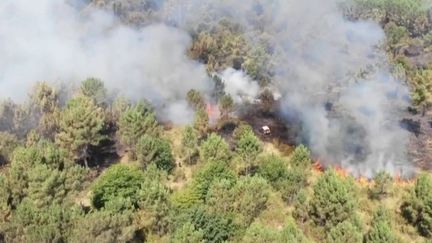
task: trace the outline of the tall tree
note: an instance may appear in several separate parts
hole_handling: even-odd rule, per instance
[[[41,113],[53,113],[55,109],[57,109],[59,104],[58,95],[59,97],[58,91],[45,82],[38,82],[33,88],[31,95],[30,93],[30,98],[32,102]]]
[[[54,88],[50,86],[45,82],[38,82],[34,87],[30,96],[34,110],[32,116],[40,118],[38,126],[38,130],[41,135],[48,138],[53,138],[58,128],[59,112],[59,92]]]
[[[107,102],[107,91],[104,84],[100,79],[93,78],[89,78],[85,80],[81,83],[81,85],[80,90],[81,94],[90,98],[93,99],[96,104],[100,105]]]
[[[407,201],[403,203],[402,208],[402,213],[405,218],[412,224],[416,226],[421,235],[428,237],[432,237],[432,180],[431,175],[424,173],[417,178],[411,197]]]
[[[187,94],[187,100],[190,106],[196,110],[200,109],[204,109],[206,104],[205,103],[204,99],[200,93],[200,92],[194,89],[191,89]]]
[[[137,208],[140,198],[139,191],[140,191],[142,182],[145,180],[145,176],[143,172],[139,169],[124,165],[115,165],[109,168],[104,174],[99,177],[93,186],[92,189],[93,194],[92,201],[93,206],[98,209],[104,208],[109,203],[115,201],[119,199],[129,199],[133,207]]]
[[[194,128],[198,131],[201,137],[205,136],[207,133],[209,129],[209,116],[205,109],[198,109],[196,113],[195,112],[194,125],[193,123]]]
[[[310,203],[310,211],[309,213],[311,217],[317,225],[329,229],[344,221],[353,217],[356,209],[356,202],[355,189],[353,183],[348,179],[339,177],[333,170],[328,170],[319,178],[313,189],[313,196]]]
[[[90,156],[90,146],[97,146],[104,138],[102,132],[104,128],[105,120],[104,114],[101,108],[97,107],[93,100],[84,96],[80,96],[69,101],[66,108],[61,113],[61,117],[59,125],[59,133],[55,136],[56,143],[67,151],[69,151],[70,158],[77,160],[83,160],[86,167],[88,167],[88,160]]]
[[[11,156],[14,150],[19,144],[18,140],[15,135],[13,135],[7,132],[0,132],[0,166],[10,162],[11,158]]]
[[[219,109],[221,112],[222,119],[223,118],[228,118],[230,113],[233,111],[234,107],[234,102],[231,96],[227,94],[220,97],[219,102]]]
[[[381,205],[374,213],[371,228],[367,234],[366,234],[364,242],[369,243],[378,243],[383,242],[394,243],[399,242],[395,234],[392,229],[391,224],[390,211],[389,211]]]
[[[212,133],[202,144],[200,148],[200,157],[202,162],[213,161],[215,161],[228,162],[231,156],[229,146],[222,137],[216,134],[217,133]]]
[[[266,180],[261,177],[253,176],[254,177],[246,176],[240,178],[234,185],[228,180],[218,181],[211,187],[207,196],[207,205],[212,209],[221,214],[236,214],[238,221],[246,227],[266,208],[266,204],[270,194],[270,187]]]
[[[311,164],[311,160],[310,151],[308,148],[303,145],[299,145],[299,147],[298,145],[292,154],[291,153],[290,163],[292,167],[296,168],[300,168],[305,169],[309,168]]]
[[[120,137],[120,141],[131,149],[134,155],[135,146],[140,138],[145,134],[153,135],[157,136],[159,133],[159,128],[157,120],[155,115],[149,105],[143,102],[140,102],[135,105],[126,109],[121,115],[118,124],[119,128],[118,133]]]
[[[363,238],[361,232],[353,225],[348,221],[344,221],[332,228],[327,236],[327,242],[330,243],[350,242],[351,243],[361,243]]]
[[[142,167],[147,167],[150,163],[154,163],[160,169],[170,172],[175,166],[170,143],[166,140],[156,137],[145,134],[138,141],[136,148],[136,152],[137,158]]]
[[[261,143],[252,130],[246,130],[236,142],[236,152],[242,159],[250,164],[254,163],[257,157],[262,151],[262,147]]]
[[[194,163],[196,161],[196,157],[198,157],[198,149],[199,135],[197,131],[191,126],[186,126],[183,131],[182,134],[182,147],[183,153],[185,157],[185,160],[189,165]]]
[[[390,174],[384,171],[383,171],[376,174],[373,179],[374,180],[374,184],[369,190],[369,194],[371,198],[376,199],[381,199],[389,194],[392,186],[393,180],[393,179]]]

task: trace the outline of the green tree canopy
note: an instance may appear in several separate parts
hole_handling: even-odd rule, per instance
[[[230,214],[234,213],[239,218],[238,222],[242,222],[247,227],[259,213],[266,208],[266,204],[270,193],[270,187],[264,178],[253,176],[255,177],[245,176],[247,177],[242,177],[233,185],[231,181],[227,180],[218,181],[211,186],[206,200],[209,207],[219,213]]]
[[[262,151],[262,145],[260,141],[255,135],[253,131],[249,130],[246,130],[241,136],[237,142],[236,140],[236,153],[244,160],[249,163],[254,163],[257,157]]]
[[[136,152],[137,158],[141,166],[145,167],[151,163],[155,163],[158,168],[169,172],[175,167],[174,160],[171,150],[171,146],[169,141],[159,138],[155,137],[145,134],[138,141],[136,148]]]
[[[192,223],[188,222],[176,229],[172,237],[171,241],[174,243],[203,243],[205,242],[204,237],[204,233],[202,229],[196,229],[194,225]]]
[[[160,132],[157,120],[155,115],[150,107],[146,103],[140,102],[132,107],[128,107],[121,115],[118,124],[118,132],[120,139],[122,143],[130,148],[134,149],[134,147],[137,143],[140,138],[145,134],[157,136]]]
[[[287,178],[288,172],[288,168],[287,163],[284,159],[279,156],[272,154],[271,155],[267,155],[260,157],[259,161],[258,174],[266,179],[277,189],[280,182]]]
[[[205,109],[201,108],[197,110],[195,114],[194,121],[193,125],[195,129],[199,132],[201,137],[203,137],[208,132],[209,128],[209,116],[207,113]]]
[[[197,131],[191,126],[186,126],[183,131],[182,134],[182,141],[181,139],[183,154],[185,158],[184,161],[189,165],[194,163],[199,155],[199,149],[198,145],[199,141],[199,135]]]
[[[224,118],[228,117],[234,108],[234,102],[231,96],[227,94],[226,94],[219,98],[219,109],[221,112],[222,117]]]
[[[365,242],[369,243],[373,243],[386,242],[393,243],[399,242],[395,234],[392,229],[390,213],[387,209],[382,206],[380,206],[374,213],[372,221],[371,228],[365,237]]]
[[[310,152],[308,148],[303,145],[299,145],[299,147],[298,145],[292,154],[291,153],[290,163],[292,167],[300,168],[304,168],[305,169],[310,167],[312,161],[311,160]]]
[[[115,242],[129,242],[135,239],[140,239],[137,226],[134,223],[133,210],[124,210],[120,213],[109,210],[97,210],[82,216],[76,220],[69,239],[70,242],[83,242],[87,243],[96,242],[106,243]]]
[[[313,188],[313,195],[310,204],[310,215],[314,222],[319,226],[325,227],[326,229],[330,229],[340,223],[353,217],[355,213],[357,201],[356,200],[355,189],[351,180],[339,177],[333,170],[328,170],[321,176],[319,178]]]
[[[206,103],[205,105],[205,101],[200,92],[194,89],[191,89],[187,94],[187,100],[190,106],[194,108],[196,110],[201,109],[205,109]]]
[[[92,78],[88,78],[81,83],[80,91],[82,95],[86,96],[94,100],[95,103],[99,105],[104,103],[107,102],[107,91],[104,84],[100,79]]]
[[[193,186],[195,192],[199,195],[201,199],[205,199],[207,195],[208,191],[213,183],[218,180],[222,180],[225,179],[233,183],[236,181],[236,176],[234,172],[227,167],[224,163],[218,162],[210,162],[198,171],[194,177]]]
[[[137,168],[133,168],[132,166],[120,165],[115,165],[106,170],[104,174],[100,176],[93,186],[92,189],[93,196],[92,197],[92,203],[95,208],[100,209],[105,207],[108,202],[113,201],[120,199],[130,199],[130,201],[134,207],[138,207],[138,203],[140,199],[139,191],[140,191],[142,182],[146,179],[143,172]]]
[[[376,174],[373,179],[374,180],[374,184],[369,190],[370,197],[374,199],[380,199],[386,196],[390,193],[391,187],[392,187],[393,179],[390,174],[384,171],[383,171]]]
[[[16,136],[7,132],[0,132],[0,165],[3,165],[10,162],[11,161],[11,157],[14,150],[19,144],[19,142]]]
[[[355,243],[362,243],[363,237],[361,233],[352,223],[348,221],[345,221],[340,223],[331,229],[327,237],[327,242],[330,243],[348,242]]]
[[[39,208],[34,205],[31,201],[27,200],[17,207],[12,216],[11,221],[8,225],[5,231],[6,232],[5,237],[7,242],[65,242],[70,234],[70,230],[73,224],[73,221],[78,214],[76,209],[66,208],[64,206],[57,204],[53,204],[47,207]]]
[[[222,137],[216,134],[217,133],[212,133],[202,144],[200,148],[200,157],[202,162],[219,161],[226,162],[224,163],[229,162],[231,156],[229,146]]]
[[[424,236],[428,237],[432,237],[432,180],[430,174],[422,173],[417,179],[411,197],[407,201],[403,203],[402,207],[402,211],[403,215],[409,222],[417,227],[419,232]]]
[[[59,133],[57,134],[55,139],[57,144],[62,148],[69,152],[70,158],[78,160],[83,160],[86,167],[88,167],[88,160],[90,156],[90,146],[97,146],[105,138],[102,134],[105,123],[105,118],[102,109],[96,106],[92,99],[83,96],[79,96],[69,101],[66,108],[61,113],[61,117],[59,127]]]

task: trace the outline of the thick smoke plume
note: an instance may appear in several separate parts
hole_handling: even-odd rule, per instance
[[[261,1],[257,0],[235,1],[187,1],[177,7],[170,7],[179,25],[188,28],[203,19],[213,18],[223,16],[233,19],[244,26],[252,43],[258,44],[265,35],[274,50],[272,60],[275,64],[273,82],[283,97],[280,109],[290,123],[299,123],[302,129],[299,133],[299,142],[307,143],[315,155],[326,163],[339,164],[358,175],[371,176],[378,171],[385,170],[394,174],[407,174],[411,172],[407,156],[407,144],[409,140],[409,134],[399,126],[399,120],[403,111],[409,104],[408,91],[401,81],[392,77],[384,52],[379,49],[379,45],[384,41],[384,32],[377,24],[362,21],[352,22],[345,19],[336,0],[307,0],[303,1],[287,0]],[[178,14],[186,10],[195,14],[191,16]]]
[[[282,96],[280,109],[289,124],[298,123],[303,128],[299,132],[299,142],[307,143],[315,155],[327,163],[338,163],[349,169],[355,174],[370,176],[381,169],[395,174],[408,173],[407,144],[409,136],[398,124],[402,112],[409,102],[407,89],[401,81],[392,77],[385,55],[379,48],[384,36],[382,29],[376,24],[368,22],[350,22],[342,16],[337,0],[223,0],[176,0],[154,1],[159,9],[152,23],[138,31],[120,24],[111,14],[94,10],[83,13],[61,0],[43,0],[31,2],[24,0],[2,0],[0,7],[0,95],[17,97],[25,93],[34,81],[43,80],[79,81],[91,76],[103,79],[109,87],[118,89],[127,96],[138,98],[146,98],[160,107],[167,107],[162,113],[174,120],[187,120],[187,106],[182,100],[187,90],[194,88],[204,92],[211,88],[204,66],[187,58],[186,51],[191,43],[191,38],[186,32],[198,30],[201,25],[227,18],[241,25],[251,45],[257,45],[265,42],[272,51],[271,63],[272,84]],[[257,95],[255,83],[241,72],[228,69],[222,75],[229,81],[226,92],[238,96],[243,92],[247,95]]]
[[[236,103],[241,103],[245,101],[249,101],[254,98],[258,96],[260,89],[259,84],[251,79],[249,76],[242,71],[237,71],[232,68],[228,68],[221,73],[221,77],[223,82],[224,82],[225,92],[231,96]]]
[[[186,122],[192,117],[182,100],[189,89],[193,88],[202,91],[208,91],[211,87],[205,70],[205,66],[189,59],[186,54],[187,50],[191,43],[191,38],[185,31],[162,24],[151,25],[138,31],[119,23],[110,13],[94,10],[79,12],[77,8],[64,0],[42,0],[38,1],[16,0],[2,0],[0,4],[0,96],[23,100],[35,81],[44,81],[79,82],[89,77],[96,77],[102,79],[109,89],[116,89],[123,95],[135,99],[145,98],[160,108],[165,107],[161,113],[178,122]]]

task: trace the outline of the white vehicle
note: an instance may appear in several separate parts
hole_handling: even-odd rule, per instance
[[[270,135],[271,133],[271,131],[269,127],[268,126],[264,126],[259,130],[265,135]]]

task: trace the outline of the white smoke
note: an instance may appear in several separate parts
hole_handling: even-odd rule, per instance
[[[326,163],[341,164],[354,173],[369,176],[384,169],[391,173],[406,173],[410,168],[407,156],[407,145],[410,135],[398,125],[402,111],[409,105],[408,90],[401,81],[392,77],[385,53],[379,48],[385,37],[382,29],[375,23],[363,21],[353,22],[346,20],[341,13],[338,0],[277,0],[269,1],[263,0],[227,1],[203,0],[178,1],[172,0],[167,6],[169,14],[178,25],[194,31],[203,18],[207,22],[229,19],[242,25],[252,45],[259,45],[263,39],[268,40],[273,49],[272,61],[275,62],[272,81],[282,95],[281,111],[291,123],[299,122],[302,128],[298,142],[306,142],[317,156]],[[190,15],[179,13],[195,13]]]
[[[94,10],[81,13],[64,0],[41,0],[37,1],[19,0],[1,0],[0,5],[0,96],[23,100],[35,81],[80,82],[89,77],[96,77],[102,79],[109,89],[115,89],[132,99],[146,98],[158,107],[171,107],[184,98],[188,90],[193,88],[200,91],[207,91],[211,88],[204,66],[188,58],[186,52],[191,43],[191,37],[182,30],[161,24],[151,25],[140,30],[136,30],[121,24],[110,13]],[[176,121],[191,117],[185,106],[179,104],[175,113],[171,115],[172,108],[161,112]]]
[[[109,13],[93,10],[82,14],[62,0],[1,0],[0,8],[0,95],[18,97],[26,92],[35,80],[61,80],[67,82],[77,82],[91,76],[103,79],[109,88],[115,88],[131,97],[148,99],[159,107],[167,107],[161,112],[175,121],[190,116],[182,99],[190,88],[206,92],[210,87],[204,66],[187,58],[186,52],[192,40],[186,31],[195,30],[223,19],[229,19],[241,25],[251,45],[260,45],[264,39],[271,47],[272,75],[272,84],[282,96],[281,110],[290,123],[299,121],[302,128],[299,142],[307,142],[315,155],[330,163],[341,163],[356,173],[368,176],[383,168],[392,173],[399,173],[407,164],[407,151],[408,133],[398,126],[399,113],[409,104],[407,88],[401,82],[392,77],[384,52],[378,48],[384,38],[383,30],[376,24],[362,21],[352,22],[345,20],[338,6],[338,0],[242,0],[175,0],[155,1],[160,9],[155,18],[167,23],[173,23],[177,28],[161,24],[150,25],[138,31],[120,24]],[[256,83],[239,71],[228,70],[224,72],[226,91],[237,98],[243,95],[256,96]]]
[[[259,95],[260,88],[257,82],[253,80],[246,74],[242,71],[231,68],[227,68],[221,73],[221,77],[225,87],[225,92],[231,96],[236,103],[241,103],[245,101],[249,101],[257,97],[258,93]]]

